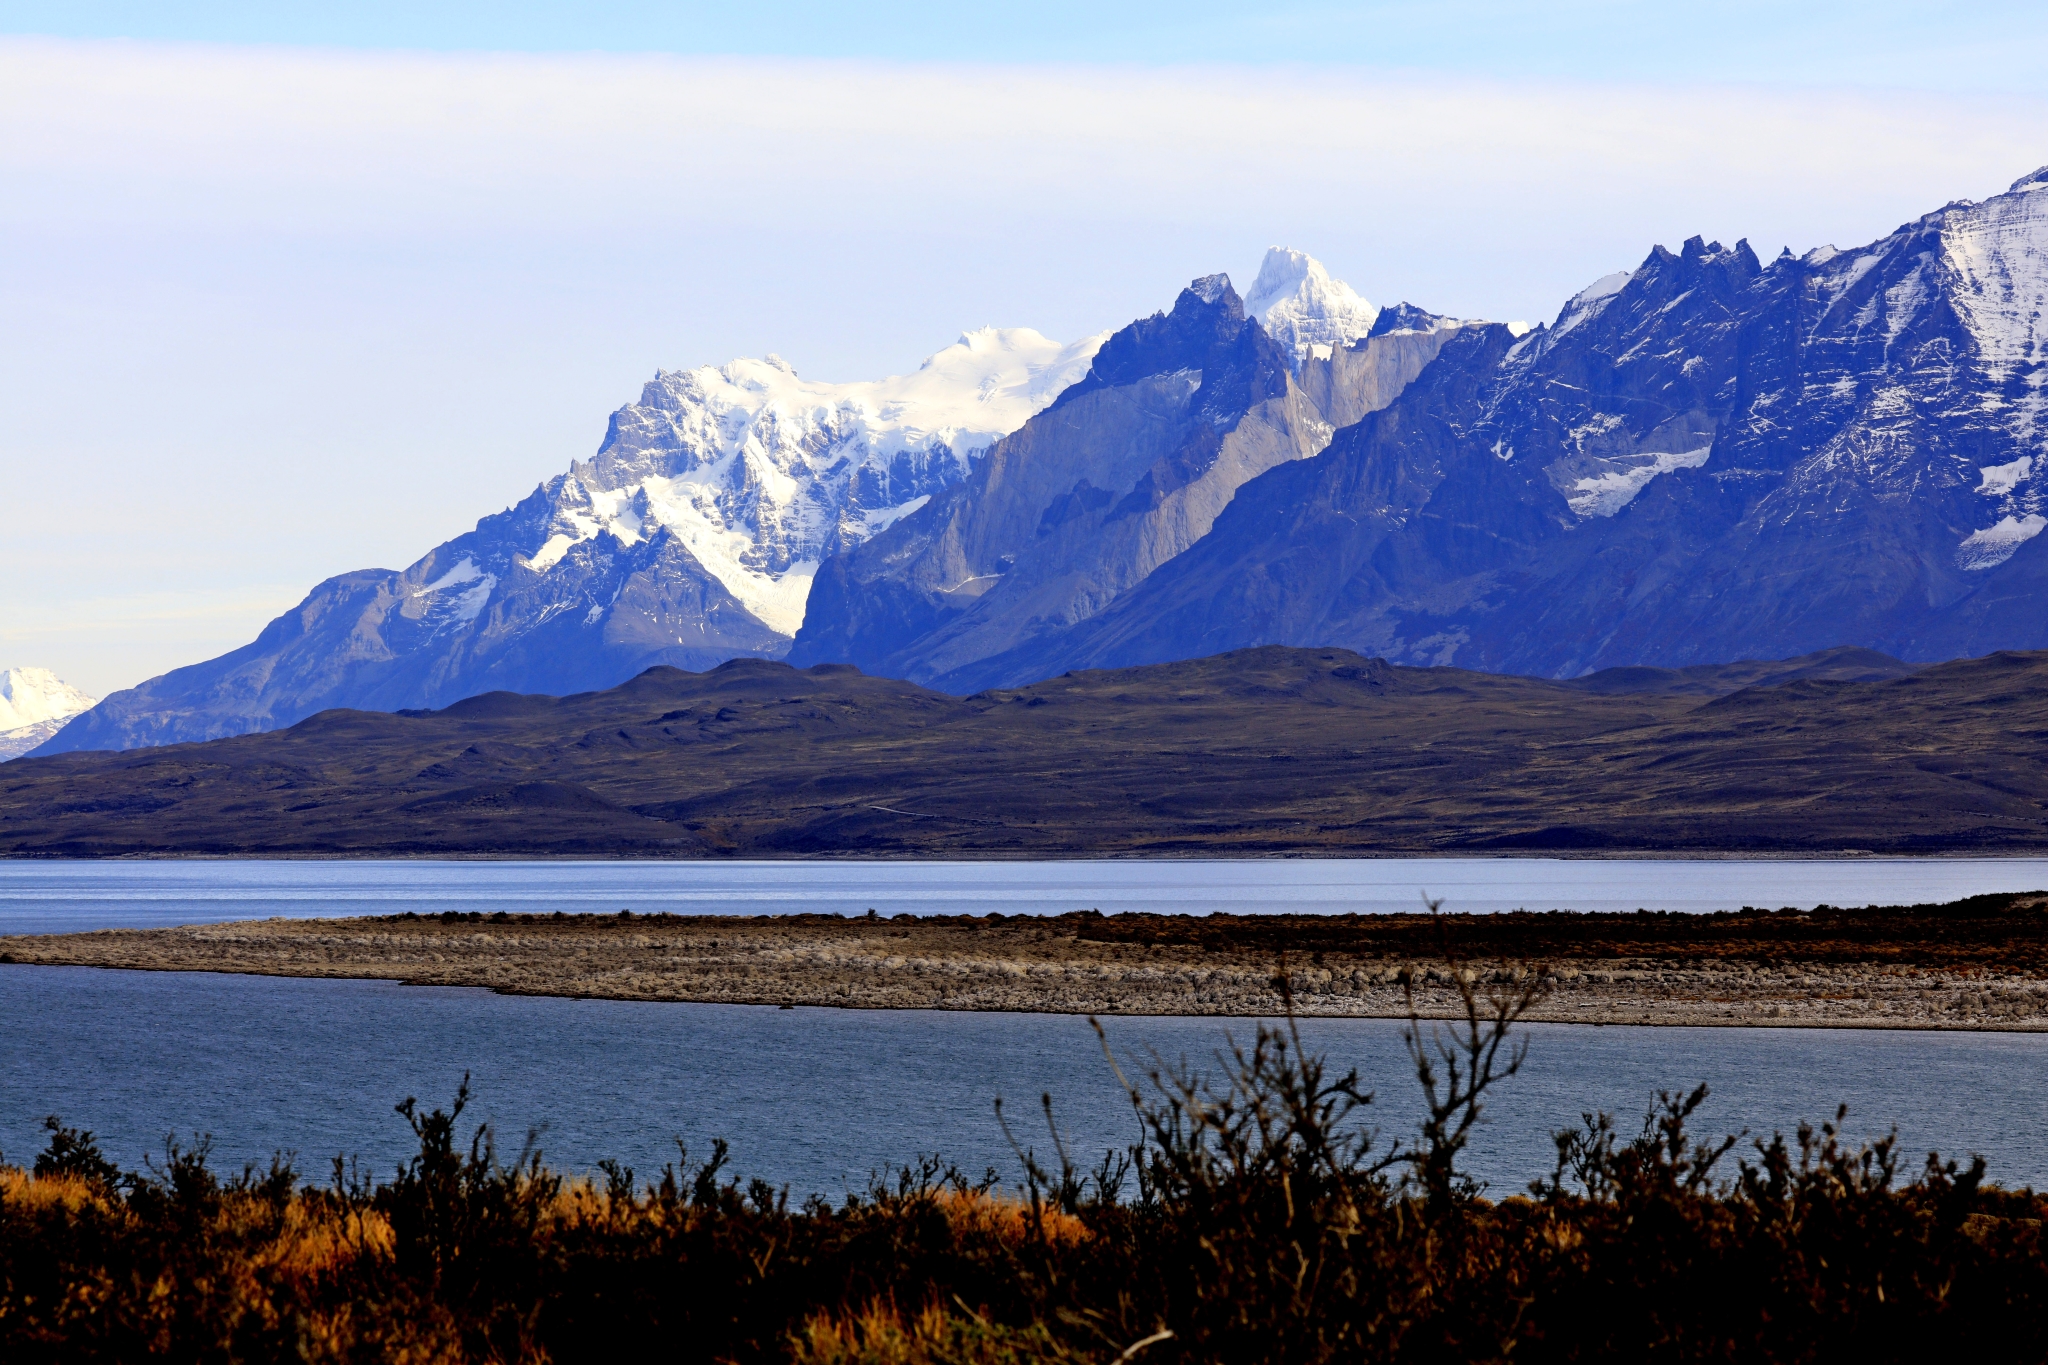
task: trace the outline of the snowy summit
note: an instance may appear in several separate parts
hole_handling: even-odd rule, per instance
[[[792,636],[801,624],[813,573],[827,553],[862,542],[967,474],[972,457],[1021,425],[1087,372],[1101,335],[1063,346],[1028,328],[982,328],[931,356],[915,372],[874,381],[837,384],[805,380],[778,356],[656,374],[637,402],[617,411],[600,452],[544,487],[554,511],[543,538],[525,559],[534,571],[548,572],[574,547],[606,531],[629,547],[665,526],[730,594],[773,631]]]
[[[23,667],[0,670],[0,762],[20,756],[47,740],[71,718],[97,705],[96,699],[67,684],[47,669]]]
[[[1292,352],[1295,373],[1311,358],[1328,358],[1333,351],[1368,335],[1381,310],[1355,292],[1347,283],[1333,279],[1322,264],[1302,251],[1277,246],[1269,248],[1245,304],[1247,313],[1257,318],[1270,336]]]

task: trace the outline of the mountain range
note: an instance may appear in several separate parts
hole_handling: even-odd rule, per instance
[[[1542,329],[1470,324],[1428,333],[1441,344],[1413,381],[1355,416],[1314,459],[1278,462],[1242,484],[1199,533],[1118,592],[1048,604],[989,587],[973,608],[952,607],[949,589],[1031,564],[1029,507],[984,541],[954,530],[960,502],[1059,418],[1060,403],[1001,444],[961,488],[824,567],[792,661],[838,659],[956,691],[1015,685],[1071,669],[1125,666],[1271,643],[1342,646],[1390,660],[1566,678],[1600,668],[1787,657],[1846,643],[1927,661],[2048,645],[2042,466],[2048,458],[2048,169],[1979,204],[1954,203],[1852,252],[1827,247],[1762,263],[1749,247],[1691,240],[1590,285]],[[1150,489],[1136,484],[1101,496],[1097,543],[1113,538]],[[1154,373],[1177,372],[1193,362],[1189,352],[1157,356]]]
[[[612,420],[598,454],[400,572],[370,571],[329,580],[246,648],[111,696],[36,751],[133,747],[272,729],[329,707],[420,709],[491,689],[557,694],[606,687],[657,663],[699,670],[735,656],[846,664],[956,694],[1261,645],[1337,646],[1399,662],[1563,678],[1617,666],[1673,668],[1855,645],[1918,662],[2045,645],[2042,463],[2048,460],[2048,167],[1987,201],[1951,203],[1862,248],[1758,255],[1696,238],[1593,283],[1543,327],[1446,319],[1409,304],[1377,309],[1300,252],[1274,248],[1245,298],[1221,274],[1197,279],[1162,313],[1066,347],[1024,330],[973,332],[910,375],[866,385],[812,385],[773,358],[660,375]]]

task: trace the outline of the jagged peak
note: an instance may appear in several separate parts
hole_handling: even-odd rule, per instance
[[[1430,332],[1457,325],[1457,320],[1443,315],[1437,315],[1405,301],[1397,305],[1391,305],[1380,309],[1367,333],[1366,337],[1376,337],[1399,331]]]
[[[1634,279],[1637,272],[1624,269],[1601,276],[1569,299],[1561,309],[1554,323],[1544,332],[1544,340],[1539,344],[1546,349],[1580,325],[1599,314]],[[1650,260],[1655,261],[1657,257],[1654,251]]]
[[[1227,273],[1217,273],[1193,279],[1188,287],[1188,292],[1192,293],[1203,303],[1213,305],[1232,291],[1232,283]]]
[[[1269,335],[1291,352],[1291,367],[1297,371],[1317,349],[1338,349],[1370,334],[1381,311],[1344,282],[1331,277],[1326,268],[1309,254],[1289,247],[1269,247],[1246,303],[1247,313],[1258,319]]]
[[[2030,192],[2035,190],[2048,189],[2048,165],[2045,165],[2016,180],[2009,188],[2008,193]]]

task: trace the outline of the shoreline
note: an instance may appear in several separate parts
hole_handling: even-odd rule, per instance
[[[1114,1019],[1203,1018],[1227,1022],[1271,1021],[1283,1017],[1283,1011],[1251,1012],[1184,1011],[1148,1012],[946,1004],[914,1005],[879,1003],[797,1003],[768,999],[702,999],[575,993],[406,979],[393,976],[292,972],[251,967],[235,968],[197,966],[14,961],[0,966],[48,967],[87,971],[270,977],[284,980],[377,982],[403,987],[477,991],[514,998],[685,1005],[719,1005],[762,1010],[812,1009],[850,1013],[922,1012]],[[1538,1010],[1523,1018],[1522,1024],[1564,1028],[1726,1028],[1878,1033],[1953,1033],[1999,1035],[2048,1033],[2048,1019],[2015,1023],[1915,1023],[1812,1020],[1791,1017],[1718,1020],[1679,1018],[1605,1019],[1559,1018]],[[1407,1021],[1406,1013],[1310,1013],[1296,1007],[1296,1018],[1307,1021],[1352,1020],[1398,1023]],[[1449,1023],[1463,1016],[1423,1011],[1416,1016],[1422,1023]]]
[[[1482,849],[1428,848],[1382,850],[1335,850],[1312,848],[1285,851],[1209,852],[1015,852],[972,850],[935,855],[844,852],[658,857],[641,852],[614,854],[571,853],[375,852],[201,852],[121,853],[99,856],[10,851],[0,852],[0,863],[306,862],[503,863],[610,863],[720,865],[803,863],[922,864],[975,863],[1363,861],[1395,862],[1460,860],[1514,862],[1534,861],[1809,862],[2014,862],[2048,860],[2048,842],[2037,848],[2002,851],[1961,849],[1906,852],[1862,849],[1824,850],[1521,849],[1509,851]]]
[[[1858,1028],[1899,1031],[2048,1032],[2048,958],[2041,952],[2048,897],[1981,897],[1953,908],[1696,916],[1531,914],[1348,917],[1115,915],[853,918],[834,916],[511,915],[252,920],[169,928],[0,937],[0,972],[9,964],[374,980],[564,998],[846,1008],[1234,1018],[1275,1017],[1286,1010],[1275,974],[1284,963],[1299,1018],[1406,1018],[1410,991],[1421,1018],[1454,1018],[1459,998],[1451,972],[1465,972],[1482,994],[1539,979],[1548,992],[1527,1021],[1605,1026]],[[1958,907],[1990,903],[1975,919]]]

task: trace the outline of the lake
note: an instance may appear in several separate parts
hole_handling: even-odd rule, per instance
[[[39,1149],[42,1114],[95,1129],[114,1158],[133,1168],[169,1134],[212,1133],[218,1160],[231,1167],[290,1148],[317,1174],[337,1152],[359,1156],[387,1175],[410,1139],[391,1107],[406,1095],[445,1105],[465,1071],[473,1074],[477,1107],[514,1153],[533,1126],[550,1161],[576,1171],[612,1156],[652,1173],[683,1139],[695,1154],[723,1135],[741,1172],[836,1198],[878,1167],[936,1150],[971,1171],[1018,1172],[991,1105],[1003,1096],[1019,1140],[1046,1148],[1037,1096],[1050,1091],[1073,1150],[1089,1156],[1131,1140],[1134,1121],[1084,1020],[1060,1016],[845,1011],[523,998],[368,981],[328,981],[0,966],[0,1155],[19,1163]],[[1411,909],[1426,890],[1454,909],[1713,910],[1752,905],[1900,903],[2048,886],[2043,860],[1602,860],[1420,859],[1002,863],[0,862],[0,932],[35,932],[262,917],[474,910],[720,913],[1136,910],[1345,912]],[[1982,1152],[2005,1183],[2048,1184],[2048,1035],[1542,1026],[1533,1030],[1529,1068],[1504,1089],[1469,1163],[1501,1194],[1549,1169],[1552,1130],[1595,1108],[1636,1120],[1659,1088],[1713,1087],[1700,1130],[1771,1132],[1851,1106],[1850,1133],[1876,1137],[1896,1123],[1909,1151]],[[1378,1088],[1377,1122],[1389,1135],[1411,1133],[1416,1113],[1396,1022],[1313,1020],[1306,1038]],[[1174,1018],[1107,1021],[1120,1055],[1204,1058],[1252,1022]]]
[[[515,1153],[533,1126],[550,1161],[577,1171],[614,1156],[649,1174],[674,1156],[673,1137],[701,1154],[715,1135],[730,1139],[738,1171],[837,1198],[875,1168],[935,1150],[977,1174],[990,1165],[1011,1181],[1019,1168],[992,1112],[1001,1095],[1020,1141],[1047,1148],[1038,1096],[1049,1091],[1072,1151],[1089,1157],[1132,1139],[1134,1122],[1085,1020],[1067,1016],[835,1010],[505,997],[475,990],[332,981],[15,966],[0,969],[0,1153],[20,1163],[42,1146],[37,1121],[53,1111],[100,1134],[109,1153],[132,1168],[169,1133],[209,1132],[228,1167],[292,1148],[320,1175],[334,1153],[358,1154],[384,1175],[408,1152],[409,1136],[391,1106],[408,1095],[445,1105],[468,1070],[478,1097],[475,1110]],[[1715,1093],[1701,1117],[1704,1132],[1786,1129],[1850,1104],[1852,1133],[1877,1136],[1896,1122],[1910,1150],[1982,1151],[2005,1182],[2048,1184],[2042,1105],[2048,1094],[2048,1035],[1542,1026],[1533,1030],[1528,1068],[1506,1086],[1469,1164],[1505,1193],[1549,1169],[1552,1130],[1595,1108],[1636,1119],[1658,1089],[1710,1083]],[[1317,1020],[1302,1025],[1308,1043],[1359,1069],[1382,1096],[1377,1122],[1391,1134],[1411,1132],[1416,1111],[1396,1022]],[[1104,1021],[1119,1054],[1205,1060],[1229,1033],[1248,1039],[1251,1021],[1131,1017]]]
[[[1919,859],[1759,860],[1423,858],[1417,859],[1100,860],[987,862],[787,861],[757,862],[308,861],[262,860],[94,861],[0,860],[0,933],[66,932],[107,927],[152,927],[236,919],[483,911],[577,911],[699,914],[880,913],[1060,914],[1069,911],[1376,913],[1417,910],[1424,894],[1441,897],[1447,910],[1714,911],[1742,907],[1927,903],[1985,892],[2048,889],[2048,859]]]

